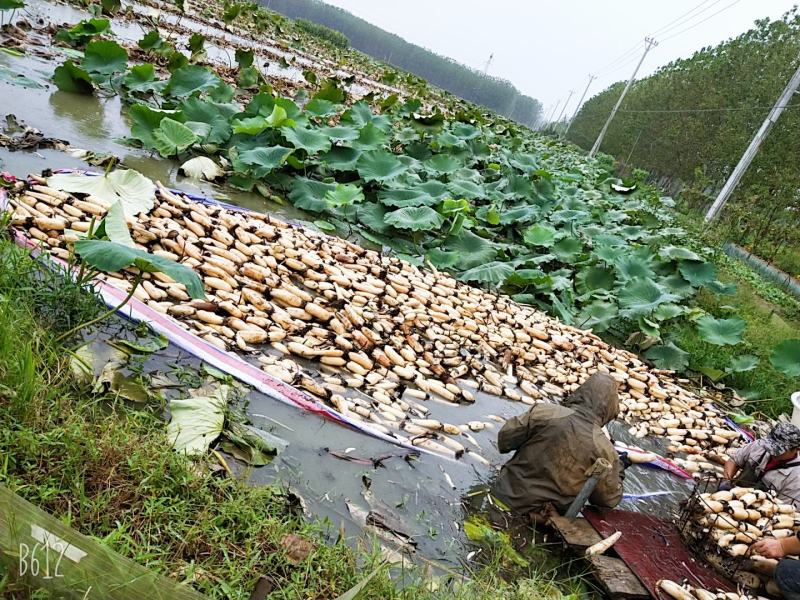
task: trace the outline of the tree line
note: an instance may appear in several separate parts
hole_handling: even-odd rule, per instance
[[[523,94],[508,80],[488,75],[409,42],[337,7],[315,0],[260,0],[265,7],[295,19],[303,19],[324,25],[341,33],[348,38],[352,47],[377,59],[414,74],[443,89],[462,98],[483,106],[525,125],[532,126],[537,124],[541,116],[542,106],[539,101]]]
[[[704,210],[722,186],[798,65],[800,49],[800,15],[793,8],[779,20],[757,20],[751,30],[716,46],[703,48],[690,57],[672,62],[632,86],[606,136],[601,149],[625,162],[648,170],[653,175],[680,183],[685,191],[681,196],[689,208],[699,212]],[[796,275],[800,270],[800,98],[791,101],[774,127],[722,215],[730,239],[749,246],[756,252]],[[590,148],[625,84],[620,81],[587,101],[578,114],[569,132],[569,139],[584,148]]]

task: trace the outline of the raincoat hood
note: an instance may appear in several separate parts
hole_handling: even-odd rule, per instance
[[[563,513],[580,491],[588,478],[587,472],[598,458],[606,459],[613,467],[597,484],[589,499],[592,504],[609,508],[617,505],[622,497],[621,469],[618,455],[612,444],[603,432],[602,427],[616,417],[619,411],[616,381],[606,374],[599,373],[592,376],[560,405],[546,402],[538,404],[525,413],[508,419],[498,434],[498,448],[501,453],[514,452],[514,456],[503,466],[493,487],[493,494],[516,512],[522,513],[543,508],[548,503]]]
[[[595,373],[571,395],[565,400],[563,404],[586,418],[590,419],[601,427],[615,419],[619,413],[619,399],[617,391],[617,383],[611,376],[604,373]]]

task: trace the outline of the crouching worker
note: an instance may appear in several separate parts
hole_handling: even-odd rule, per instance
[[[800,429],[789,423],[778,423],[766,437],[752,442],[735,451],[724,467],[724,479],[720,484],[719,489],[728,490],[734,485],[774,490],[782,502],[793,505],[800,509],[800,458],[797,453],[800,448]]]
[[[598,458],[605,458],[613,467],[597,484],[589,499],[591,504],[610,508],[616,506],[622,499],[622,471],[619,458],[612,444],[603,432],[602,427],[617,417],[619,409],[616,380],[605,374],[597,372],[561,404],[538,404],[526,413],[508,420],[498,434],[498,446],[501,453],[515,452],[514,456],[503,466],[491,492],[515,513],[540,513],[551,506],[563,514],[582,489],[588,478],[587,473]]]
[[[780,590],[783,597],[788,600],[800,600],[800,560],[783,558],[789,555],[800,556],[800,539],[797,534],[792,536],[778,539],[770,538],[764,538],[753,543],[750,548],[750,553],[759,555],[769,558],[780,559],[773,575],[774,580]]]

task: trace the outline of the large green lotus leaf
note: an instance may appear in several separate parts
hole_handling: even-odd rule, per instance
[[[335,79],[327,79],[318,91],[313,95],[311,102],[318,99],[323,100],[337,104],[343,103],[346,97],[346,92],[339,86],[339,82]]]
[[[178,111],[155,110],[144,104],[135,104],[129,109],[129,114],[133,122],[131,126],[131,137],[139,141],[147,148],[155,148],[155,140],[152,133],[157,129],[164,118],[171,118],[179,121],[183,120],[182,112]]]
[[[470,124],[458,122],[453,125],[452,130],[452,134],[463,140],[469,140],[478,137],[481,133],[480,129]]]
[[[650,279],[636,278],[629,281],[619,290],[618,299],[622,315],[626,317],[633,317],[649,314],[661,304],[678,301],[679,297],[668,292]]]
[[[198,65],[186,65],[174,71],[169,80],[165,92],[173,97],[180,98],[188,96],[215,88],[223,82],[213,71],[208,68]]]
[[[758,367],[760,361],[758,357],[753,355],[745,354],[734,357],[731,361],[727,369],[729,372],[745,372],[753,370]]]
[[[437,173],[446,174],[454,172],[463,167],[463,164],[451,156],[446,154],[438,154],[423,162],[425,167]]]
[[[597,300],[582,308],[575,319],[575,324],[582,329],[591,329],[596,333],[600,333],[608,330],[618,316],[618,309],[616,305],[611,302],[602,300]]]
[[[552,246],[551,251],[561,262],[572,264],[579,256],[583,249],[583,244],[581,240],[574,236],[566,236],[557,242]]]
[[[318,131],[334,141],[343,141],[343,142],[355,140],[359,137],[359,131],[353,127],[339,125],[335,126],[319,128]]]
[[[232,125],[233,133],[238,134],[242,133],[254,136],[268,129],[273,128],[289,127],[295,125],[295,121],[289,117],[285,108],[275,103],[271,113],[267,116],[258,115],[251,117],[237,118],[232,121]]]
[[[72,60],[66,60],[64,63],[56,68],[53,75],[53,81],[60,90],[65,92],[88,95],[94,94],[94,84],[88,72],[75,65]]]
[[[293,204],[299,208],[313,212],[324,212],[328,207],[325,197],[328,192],[337,189],[334,184],[326,183],[309,179],[302,177],[298,177],[293,180],[289,197]]]
[[[475,281],[498,286],[505,282],[508,277],[514,272],[514,267],[511,263],[499,261],[492,261],[472,268],[462,273],[458,278],[463,281]]]
[[[458,252],[442,250],[438,248],[432,248],[426,253],[426,257],[435,268],[440,269],[450,269],[455,267],[460,261],[460,257]]]
[[[237,171],[247,171],[257,178],[263,178],[275,169],[281,167],[292,152],[292,149],[281,146],[274,146],[272,147],[260,147],[240,152],[237,157],[232,160],[232,164]],[[246,168],[244,169],[240,168],[243,164]]]
[[[576,279],[579,286],[586,291],[605,290],[609,290],[613,289],[616,278],[614,273],[611,269],[599,266],[591,266],[580,271]]]
[[[359,186],[352,184],[343,184],[337,183],[334,190],[328,191],[325,196],[326,203],[331,207],[342,207],[361,202],[364,198],[364,194]]]
[[[127,64],[128,55],[125,49],[114,41],[106,40],[97,40],[89,43],[85,50],[82,66],[87,72],[103,76],[108,76],[114,73],[125,71]]]
[[[137,248],[105,240],[91,240],[81,239],[74,243],[75,251],[85,262],[95,269],[105,272],[117,272],[129,266],[134,266],[143,272],[161,272],[185,286],[189,295],[193,298],[200,299],[205,298],[202,282],[193,270],[183,265],[166,258],[146,252]]]
[[[540,211],[538,206],[530,205],[526,205],[524,206],[518,206],[515,208],[509,208],[501,212],[499,223],[502,225],[510,225],[516,223],[527,223],[539,217],[541,211]]]
[[[164,117],[161,121],[158,127],[153,132],[154,147],[162,157],[168,157],[176,155],[182,152],[198,141],[198,138],[192,130],[182,123],[168,117]]]
[[[319,162],[339,171],[350,171],[355,170],[358,160],[362,154],[362,150],[344,146],[335,146],[329,151],[320,155],[318,158]]]
[[[784,374],[790,377],[800,377],[800,339],[790,339],[778,344],[774,349],[770,356],[770,361],[774,368]]]
[[[682,276],[692,285],[697,286],[708,284],[716,280],[717,273],[716,268],[712,263],[702,261],[684,260],[680,262],[679,270]]]
[[[670,320],[684,314],[686,311],[685,307],[675,304],[668,303],[658,306],[652,315],[657,321],[665,321]]]
[[[628,251],[622,258],[617,261],[616,266],[617,271],[622,278],[630,280],[639,278],[642,279],[653,279],[655,274],[650,263],[636,256],[631,256]]]
[[[392,153],[382,150],[374,150],[363,153],[357,161],[356,167],[359,174],[365,181],[377,181],[381,182],[396,178],[407,170],[407,167]]]
[[[655,346],[652,347],[645,352],[645,356],[659,369],[666,369],[676,371],[683,371],[688,366],[689,358],[689,354],[669,341],[667,344]]]
[[[232,116],[238,112],[237,105],[211,102],[194,96],[181,103],[180,108],[187,121],[206,123],[211,127],[210,132],[204,141],[213,144],[223,144],[231,137],[232,131],[230,120]]]
[[[627,240],[637,240],[641,238],[649,235],[649,231],[645,227],[639,226],[634,226],[624,226],[619,229],[620,234]]]
[[[672,246],[664,246],[659,252],[659,257],[666,260],[679,260],[702,261],[702,258],[694,252],[684,247]]]
[[[700,336],[704,341],[716,345],[735,345],[742,341],[743,336],[746,326],[746,321],[736,317],[725,319],[717,319],[710,315],[705,315],[697,320],[697,329]]]
[[[73,193],[90,194],[110,204],[120,201],[126,215],[131,216],[149,212],[155,204],[155,195],[156,187],[152,181],[136,171],[117,169],[103,176],[88,176],[75,173],[61,173],[53,175],[47,179],[47,185],[52,188]]]
[[[211,444],[221,435],[224,426],[229,387],[225,385],[221,385],[208,396],[201,396],[171,400],[169,404],[170,415],[171,419],[167,427],[167,436],[176,451],[191,456],[201,455],[208,451]]]
[[[510,274],[506,280],[508,284],[523,287],[532,285],[540,289],[552,290],[552,277],[539,269],[521,269],[517,268]]]
[[[387,233],[392,227],[385,222],[385,217],[387,210],[383,205],[372,202],[364,202],[358,206],[358,222],[378,233]]]
[[[444,200],[449,194],[446,184],[436,180],[430,180],[415,186],[416,189],[425,194],[438,201]]]
[[[143,93],[150,92],[162,92],[166,82],[157,79],[154,65],[150,63],[145,63],[131,67],[122,80],[124,86],[131,92],[139,92]]]
[[[533,199],[533,187],[531,182],[528,178],[513,174],[508,177],[505,189],[506,193],[516,197],[520,197],[528,199]]]
[[[486,193],[482,185],[477,184],[471,181],[463,179],[453,179],[448,184],[448,188],[455,197],[462,198],[478,199],[484,197]]]
[[[601,233],[593,237],[593,243],[598,247],[602,246],[618,248],[627,245],[627,242],[620,236],[608,233]],[[583,232],[585,233],[588,228],[584,228]]]
[[[324,100],[320,98],[315,98],[307,103],[304,107],[305,112],[317,117],[329,117],[337,112],[336,104],[327,100]]]
[[[354,125],[359,130],[368,124],[372,124],[382,130],[388,132],[392,127],[392,122],[386,115],[374,115],[369,104],[363,101],[359,101],[351,106],[348,110],[343,113],[341,119],[342,123]]]
[[[386,213],[385,218],[386,223],[400,229],[409,229],[413,231],[428,231],[440,228],[444,222],[444,217],[434,210],[426,206],[419,207],[406,207]]]
[[[523,239],[527,244],[548,247],[552,247],[555,242],[556,229],[547,224],[536,224],[524,230]]]
[[[677,274],[673,274],[667,277],[663,278],[658,282],[671,293],[675,294],[683,298],[687,298],[695,293],[695,289],[681,276]]]
[[[627,249],[623,246],[610,246],[600,245],[595,247],[593,255],[610,265],[616,265],[617,262],[627,255]],[[682,279],[678,275],[678,279],[685,283]]]
[[[378,198],[381,203],[388,206],[398,207],[421,206],[432,206],[439,202],[438,198],[432,197],[420,188],[389,188],[378,191]]]
[[[280,131],[288,142],[296,148],[305,150],[310,156],[330,149],[331,145],[331,141],[325,134],[313,129],[309,129],[298,127],[283,127]]]
[[[353,144],[356,145],[360,148],[365,150],[378,148],[384,146],[388,138],[387,134],[373,123],[367,123],[359,132],[358,137]]]
[[[492,261],[497,256],[497,250],[491,242],[477,235],[466,229],[462,229],[457,235],[447,237],[444,242],[443,246],[445,250],[456,252],[461,256],[457,267],[461,270],[467,270],[479,265]]]
[[[538,169],[540,157],[530,154],[519,153],[514,155],[510,158],[509,162],[512,166],[527,174],[531,171]]]
[[[436,142],[440,148],[450,148],[457,147],[465,145],[463,140],[449,132],[446,131],[439,134],[436,138]]]

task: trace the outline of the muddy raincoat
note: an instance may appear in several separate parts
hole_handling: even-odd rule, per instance
[[[622,485],[620,460],[612,444],[602,431],[602,427],[618,416],[619,402],[614,380],[606,374],[596,373],[561,404],[538,404],[526,413],[508,420],[499,432],[498,445],[501,453],[515,451],[514,455],[503,467],[493,488],[493,494],[516,512],[540,511],[549,502],[562,514],[580,491],[587,479],[586,472],[598,458],[606,458],[612,465],[612,470],[605,478],[599,481],[589,500],[592,504],[603,507],[614,507],[621,501]]]

